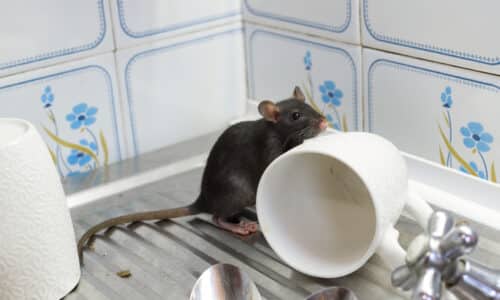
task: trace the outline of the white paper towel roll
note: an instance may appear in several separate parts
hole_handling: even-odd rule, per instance
[[[73,226],[59,177],[46,145],[34,127],[26,121],[13,119],[0,119],[0,300],[37,299],[59,299],[71,291],[80,279],[80,271]]]

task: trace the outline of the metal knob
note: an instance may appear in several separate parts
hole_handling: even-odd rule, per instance
[[[443,286],[460,299],[489,299],[500,300],[500,272],[461,257],[472,252],[477,244],[479,235],[466,223],[456,225],[452,217],[444,212],[437,211],[431,216],[426,233],[418,236],[410,243],[407,253],[405,265],[399,267],[394,270],[391,277],[393,286],[408,290],[413,290],[412,300],[440,299],[443,293]]]

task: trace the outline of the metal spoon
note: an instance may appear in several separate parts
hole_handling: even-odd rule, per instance
[[[358,300],[358,299],[353,292],[349,289],[342,287],[331,287],[320,290],[307,298],[305,299],[307,300]]]
[[[256,286],[247,274],[241,271],[238,267],[228,264],[216,264],[205,270],[195,284],[190,295],[190,300],[261,300],[261,297]]]
[[[235,266],[228,264],[217,264],[207,268],[196,282],[193,288],[190,296],[190,300],[260,300],[262,299],[256,286],[248,275]],[[304,300],[358,300],[354,293],[349,289],[342,287],[330,287],[321,290],[309,296]]]

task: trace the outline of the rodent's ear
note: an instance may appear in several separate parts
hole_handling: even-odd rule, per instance
[[[305,100],[306,100],[304,95],[300,88],[297,85],[294,89],[293,93],[293,97],[298,100],[305,102]]]
[[[260,102],[258,106],[259,113],[267,120],[275,123],[278,121],[279,113],[279,109],[277,105],[271,101],[267,100],[263,100],[265,101]]]

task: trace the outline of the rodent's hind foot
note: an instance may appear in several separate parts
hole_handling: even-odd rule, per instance
[[[254,233],[258,231],[259,229],[258,223],[257,222],[242,220],[238,225],[241,227],[245,228],[247,230],[251,233]]]
[[[258,229],[258,225],[256,222],[242,221],[238,222],[240,223],[232,223],[228,221],[227,221],[220,217],[214,216],[213,219],[215,225],[222,229],[226,230],[239,235],[245,236],[253,233],[257,231]]]

